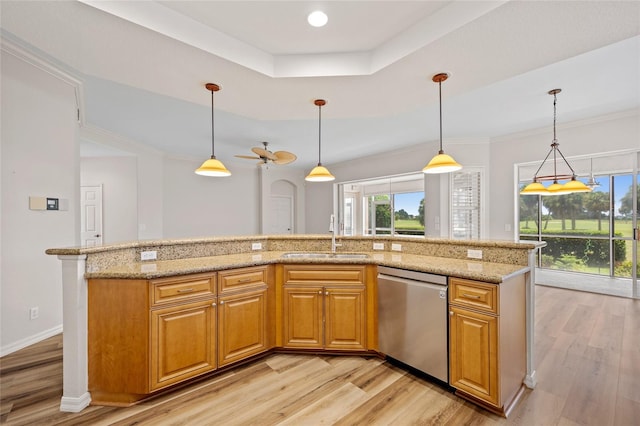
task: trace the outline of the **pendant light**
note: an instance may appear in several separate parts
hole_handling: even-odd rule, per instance
[[[576,174],[560,150],[556,135],[556,114],[557,94],[561,92],[561,89],[553,89],[548,92],[549,95],[553,95],[554,99],[553,132],[553,139],[550,150],[540,166],[534,175],[533,182],[525,187],[520,193],[522,195],[559,195],[583,192],[589,192],[593,189],[576,179]],[[541,169],[552,153],[553,155],[553,175],[537,176]],[[570,174],[558,174],[557,169],[557,158],[559,155],[571,172]],[[548,188],[544,186],[540,181],[554,181]],[[562,184],[558,181],[569,180],[566,184]]]
[[[595,188],[600,186],[600,185],[595,179],[593,171],[593,160],[591,157],[590,162],[590,177],[586,185],[587,186],[593,190]]]
[[[205,176],[222,177],[230,176],[231,172],[227,169],[221,161],[216,159],[214,148],[215,147],[214,143],[215,139],[214,135],[214,92],[220,91],[220,86],[213,83],[207,83],[205,86],[207,90],[211,91],[211,121],[212,153],[211,157],[202,164],[195,172],[196,174]]]
[[[440,148],[438,154],[432,158],[430,162],[422,169],[423,173],[428,174],[447,173],[459,170],[463,167],[450,156],[444,153],[442,139],[442,104],[441,83],[446,80],[450,76],[446,73],[440,73],[433,76],[432,81],[438,83],[439,88],[440,130],[439,146]]]
[[[316,99],[314,103],[318,108],[319,113],[318,140],[318,162],[317,166],[313,168],[311,172],[305,178],[306,181],[315,182],[320,182],[333,181],[335,178],[321,162],[321,107],[325,105],[327,101],[320,99]]]

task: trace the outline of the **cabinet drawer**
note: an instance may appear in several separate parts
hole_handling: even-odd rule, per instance
[[[233,270],[222,271],[218,273],[218,289],[219,293],[230,291],[240,290],[257,286],[266,286],[268,281],[267,270],[267,266],[261,266],[259,267],[245,268]]]
[[[456,278],[451,278],[450,281],[449,291],[450,303],[462,306],[481,310],[496,314],[499,314],[498,309],[498,286],[494,284],[480,282]]]
[[[319,283],[323,284],[338,285],[342,284],[347,285],[364,285],[365,281],[365,266],[341,265],[322,266],[318,265],[284,265],[284,284],[315,284]]]
[[[152,288],[152,298],[151,302],[152,306],[186,300],[215,294],[215,274],[199,274],[168,278],[159,279],[150,281]]]

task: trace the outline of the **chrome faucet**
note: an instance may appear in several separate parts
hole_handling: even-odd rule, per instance
[[[338,247],[343,245],[341,244],[336,243],[336,237],[337,227],[335,223],[335,215],[331,213],[330,220],[329,230],[332,234],[331,247],[331,252],[335,254],[337,246]]]

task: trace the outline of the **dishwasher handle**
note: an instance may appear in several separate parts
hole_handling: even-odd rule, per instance
[[[442,284],[420,281],[403,278],[384,274],[378,274],[378,280],[384,280],[392,282],[415,286],[419,286],[436,290],[447,290],[447,284]]]

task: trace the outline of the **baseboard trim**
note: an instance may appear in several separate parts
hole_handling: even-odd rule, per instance
[[[84,394],[79,397],[68,397],[62,396],[60,406],[60,411],[65,412],[71,412],[76,413],[81,411],[85,408],[90,405],[91,401],[91,396],[89,392],[85,392]]]
[[[63,329],[62,323],[59,325],[50,329],[28,337],[0,348],[0,357],[10,354],[26,347],[34,344],[44,340],[55,335],[62,333]]]

